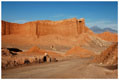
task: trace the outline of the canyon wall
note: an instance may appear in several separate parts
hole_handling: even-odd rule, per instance
[[[83,18],[79,19],[74,18],[70,19],[67,19],[59,21],[42,20],[37,21],[29,22],[22,24],[12,23],[4,21],[2,21],[2,35],[12,35],[10,34],[15,35],[29,35],[31,36],[36,35],[37,37],[51,34],[58,34],[64,36],[76,36],[82,33],[90,31],[85,25],[85,20]]]

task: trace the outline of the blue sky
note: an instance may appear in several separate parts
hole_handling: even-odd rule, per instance
[[[117,24],[118,15],[117,10],[118,6],[116,5],[119,3],[115,2],[2,2],[2,20],[9,21],[7,22],[23,23],[31,21],[42,20],[51,20],[55,21],[65,19],[76,17],[77,19],[81,18],[85,18],[86,24],[88,27],[97,26],[101,28],[109,27],[110,28],[117,29],[118,25]]]

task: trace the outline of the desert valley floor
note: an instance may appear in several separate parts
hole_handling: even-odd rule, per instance
[[[105,78],[110,79],[117,78],[117,70],[113,70],[116,68],[108,68],[108,66],[104,65],[99,65],[93,64],[89,62],[92,59],[88,58],[82,58],[84,59],[77,58],[79,59],[75,59],[63,61],[57,62],[47,63],[37,64],[20,67],[14,68],[15,69],[10,69],[3,71],[3,72],[2,76],[4,80],[4,78],[8,78],[12,79],[10,78],[25,79],[37,79],[41,78],[41,79],[43,78],[50,79],[54,78],[59,79],[79,79],[77,78],[87,79],[91,78],[98,79],[96,78],[100,79]]]

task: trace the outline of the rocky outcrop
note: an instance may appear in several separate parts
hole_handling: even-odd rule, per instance
[[[103,47],[111,44],[111,43],[104,40],[100,38],[94,34],[90,33],[92,34],[88,33],[82,33],[79,37],[77,43],[78,44],[81,46],[94,47],[98,46],[99,47]]]
[[[6,49],[2,49],[2,69],[5,69],[13,67],[22,65],[27,64],[36,63],[51,62],[56,62],[59,60],[56,58],[61,57],[62,57],[60,54],[53,52],[42,50],[36,46],[33,47],[27,51],[25,52],[20,52],[16,55],[12,55],[10,51]]]
[[[102,39],[93,33],[83,33],[78,36],[80,37],[78,37],[76,42],[74,43],[77,43],[78,46],[82,46],[81,47],[94,52],[97,54],[99,54],[105,49],[113,43],[111,42],[109,42]]]
[[[31,36],[36,35],[37,37],[45,35],[54,34],[58,34],[64,36],[75,36],[85,32],[92,31],[88,29],[85,25],[85,21],[82,17],[81,19],[71,18],[73,19],[68,19],[59,21],[55,21],[43,20],[30,22],[22,24],[12,23],[4,21],[2,21],[2,35],[11,35],[9,34],[18,35],[27,35]]]
[[[103,63],[104,64],[117,65],[118,63],[118,43],[114,43],[114,44],[110,46],[105,50],[98,56],[95,57],[94,62]]]
[[[106,32],[102,32],[104,33],[97,34],[97,36],[104,40],[112,42],[118,42],[118,35],[116,33]]]
[[[12,56],[12,55],[8,49],[2,49],[2,56]]]

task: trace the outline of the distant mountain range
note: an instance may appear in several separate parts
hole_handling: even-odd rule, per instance
[[[98,26],[94,26],[90,28],[93,32],[98,33],[106,32],[107,31],[115,33],[117,33],[117,30],[116,30],[109,28],[105,28],[103,29],[98,27]]]

